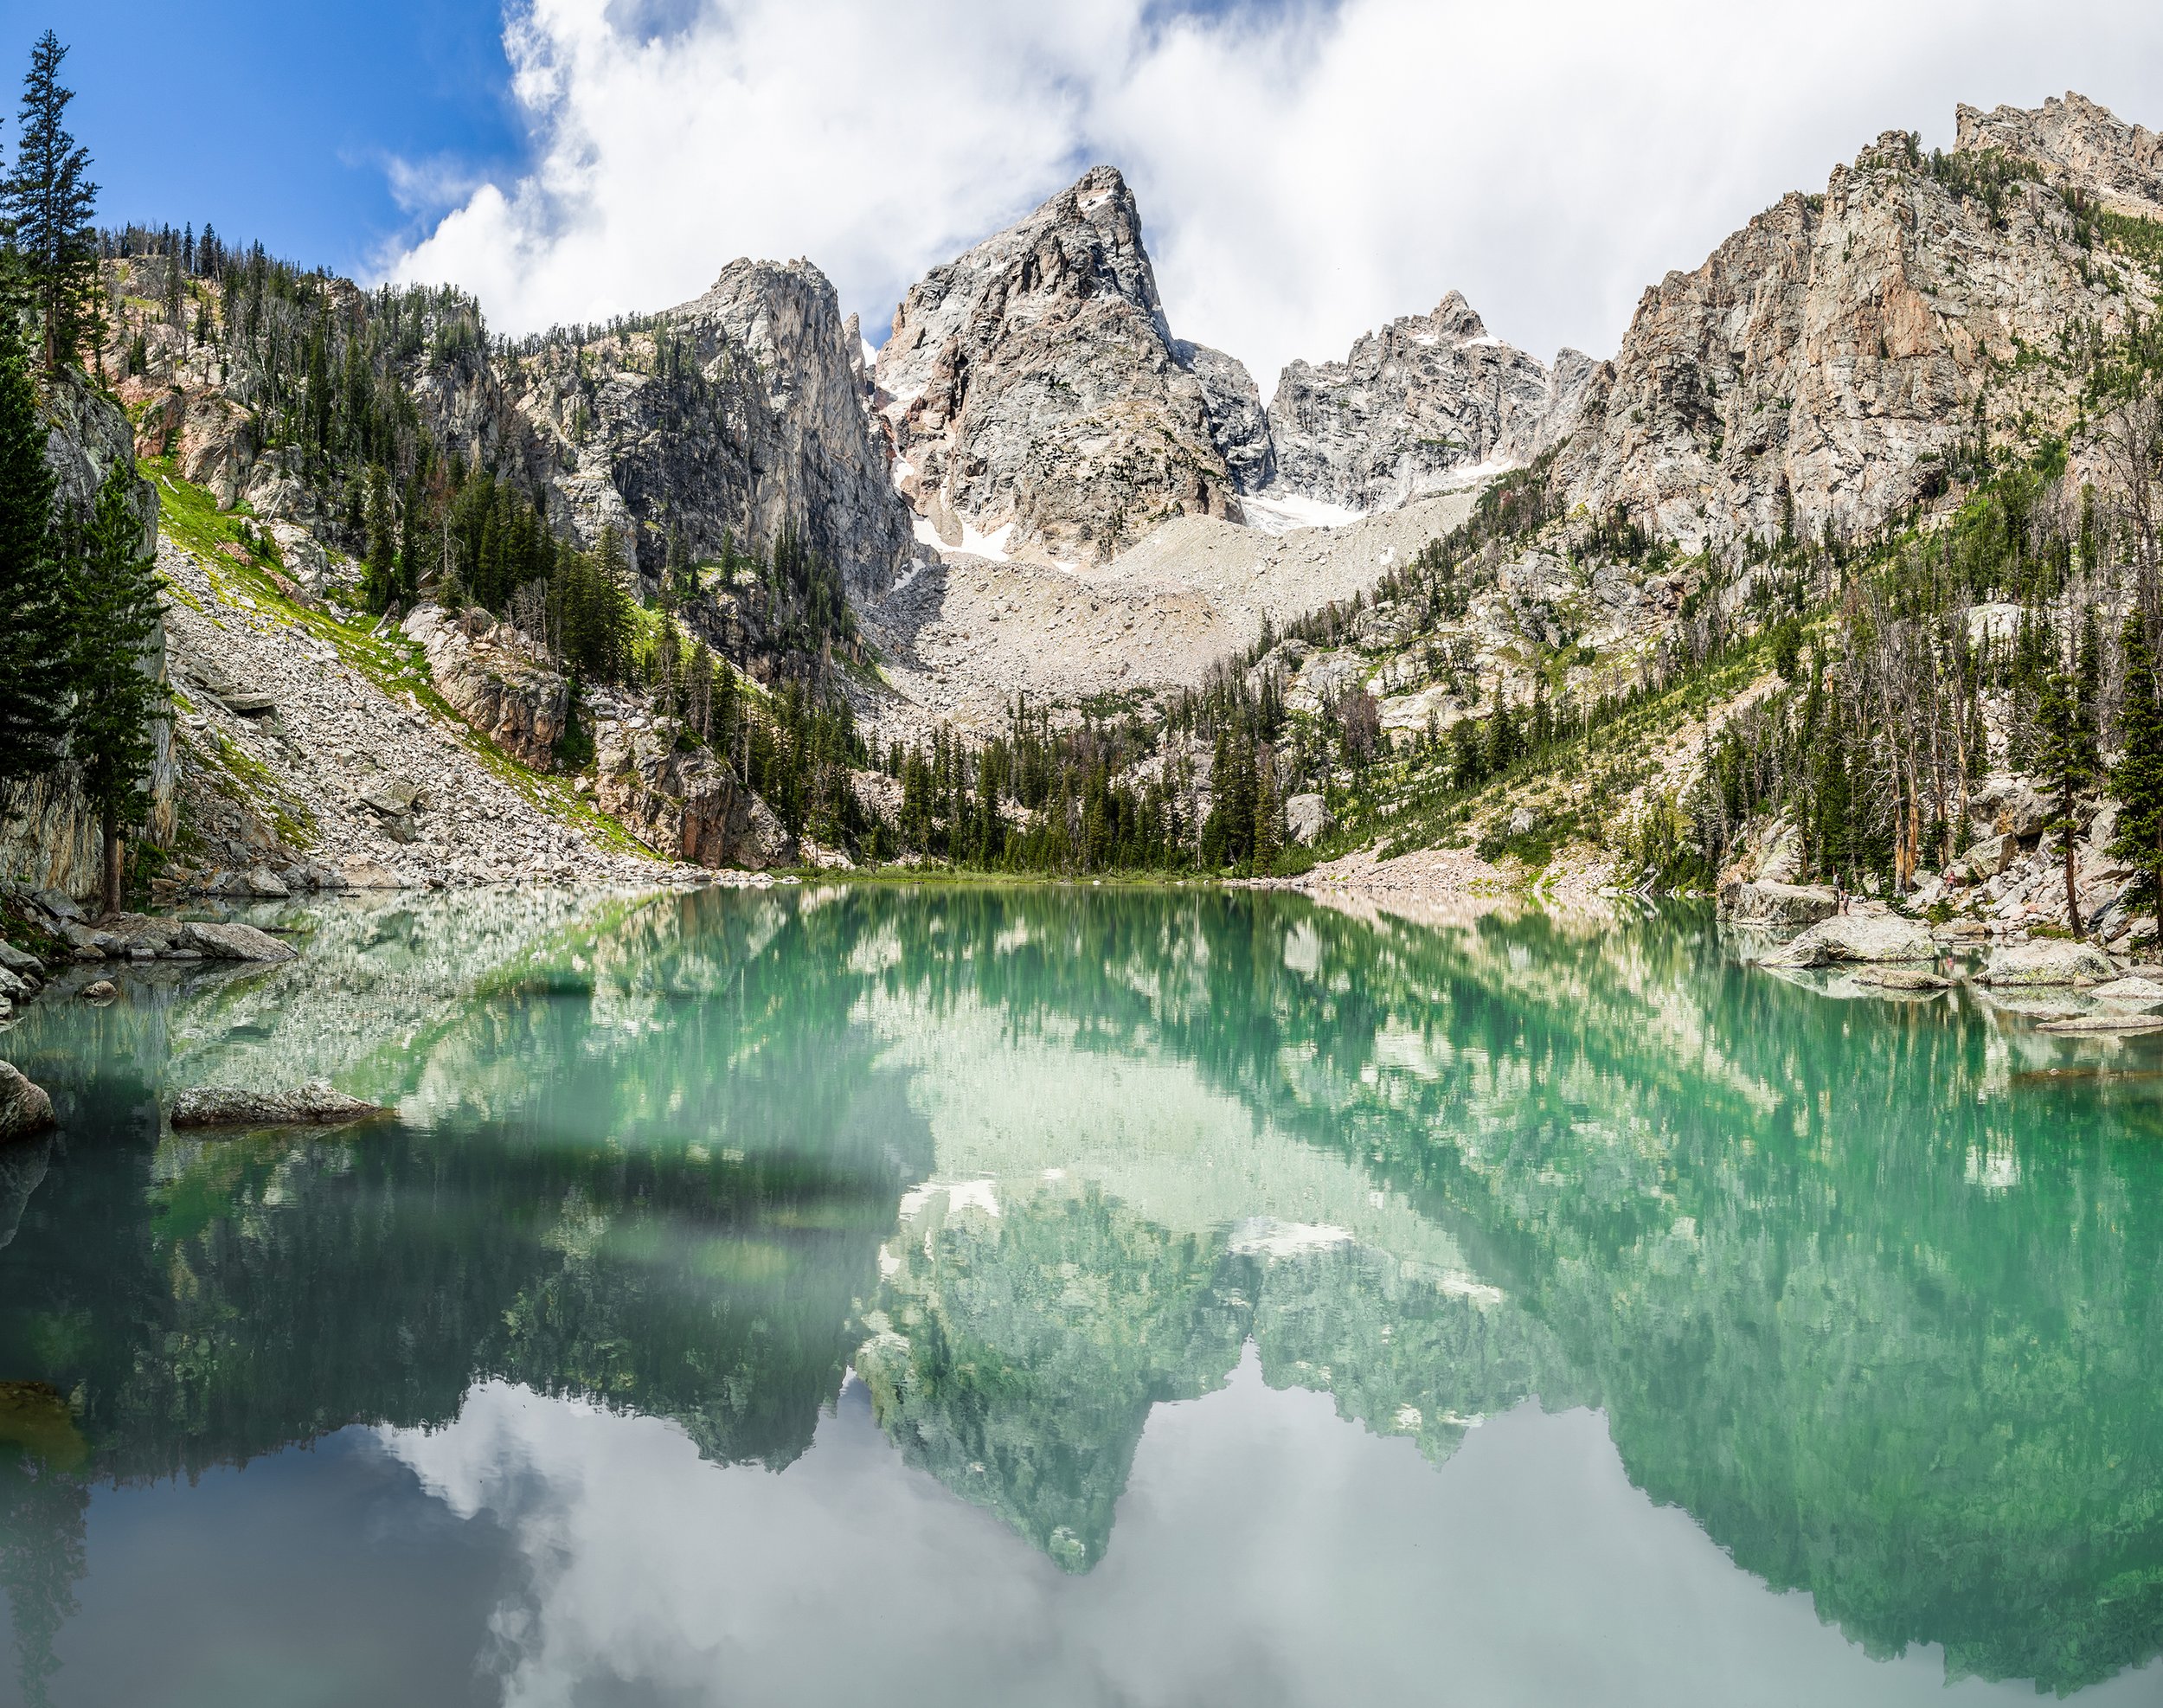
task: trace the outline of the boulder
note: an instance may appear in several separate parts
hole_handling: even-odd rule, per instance
[[[337,868],[335,880],[345,888],[364,889],[402,888],[403,881],[398,874],[376,862],[356,857],[346,860]]]
[[[172,1101],[171,1123],[176,1127],[343,1123],[390,1112],[383,1107],[342,1094],[323,1080],[312,1080],[292,1090],[266,1090],[223,1086],[193,1087],[180,1091]]]
[[[45,970],[43,962],[37,957],[0,940],[0,966],[14,973],[42,978]]]
[[[414,811],[420,799],[420,792],[416,785],[404,777],[390,776],[379,780],[363,792],[359,797],[361,803],[388,819],[404,816]]]
[[[206,958],[272,963],[296,959],[296,952],[291,946],[252,926],[238,922],[187,921],[182,929],[182,946],[196,950]]]
[[[1860,986],[1902,992],[1919,992],[1940,990],[1949,986],[1954,981],[1942,974],[1930,969],[1909,964],[1873,965],[1854,975],[1854,982]]]
[[[2013,837],[2004,834],[1994,834],[1974,842],[1953,868],[1955,874],[1974,881],[1985,880],[2005,871],[2017,857],[2019,848]]]
[[[249,870],[246,876],[250,892],[257,896],[283,899],[291,894],[289,886],[266,866],[259,865]]]
[[[119,994],[117,986],[109,979],[98,979],[85,986],[80,994],[83,999],[97,1004],[109,1003]]]
[[[2096,997],[2122,1004],[2146,1005],[2163,1004],[2163,984],[2147,977],[2127,975],[2096,986],[2089,992]]]
[[[2024,780],[2008,776],[1993,777],[1969,801],[1971,813],[1977,822],[1990,825],[1994,831],[2021,839],[2038,834],[2053,813],[2051,802]]]
[[[1938,949],[1927,929],[1897,915],[1835,915],[1812,926],[1789,943],[1762,957],[1766,965],[1812,967],[1852,962],[1893,962],[1926,960],[1935,958]]]
[[[1295,844],[1311,845],[1328,832],[1333,821],[1326,808],[1323,796],[1318,793],[1306,793],[1287,797],[1285,805],[1287,833]]]
[[[0,1142],[20,1138],[49,1127],[55,1120],[49,1095],[9,1063],[0,1060]]]
[[[1752,882],[1737,880],[1723,886],[1719,896],[1719,912],[1734,923],[1777,928],[1808,928],[1835,915],[1837,895],[1830,886],[1794,884],[1762,880]]]
[[[2114,978],[2114,968],[2102,952],[2089,944],[2064,940],[2044,938],[1993,951],[1978,982],[1993,986],[2071,985],[2078,981],[2108,981]]]

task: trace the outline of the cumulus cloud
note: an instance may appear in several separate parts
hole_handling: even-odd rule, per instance
[[[2070,0],[2044,16],[2023,0],[1884,6],[1879,0],[1827,0],[1807,10],[1695,0],[1497,5],[1443,0],[1231,0],[1184,8],[1154,0],[1069,0],[1056,8],[934,0],[901,9],[847,0],[534,0],[509,15],[506,39],[532,152],[523,177],[478,183],[387,274],[458,281],[478,293],[497,326],[514,331],[685,299],[736,254],[812,258],[878,340],[901,292],[925,270],[1037,204],[1097,159],[1120,164],[1134,184],[1175,329],[1242,356],[1268,390],[1286,359],[1340,354],[1358,332],[1461,288],[1498,334],[1533,350],[1613,350],[1640,291],[1670,267],[1694,266],[1723,234],[1788,189],[1820,189],[1831,165],[1890,127],[1950,144],[1954,102],[2025,104],[2076,87],[2135,121],[2163,122],[2163,10],[2129,0]]]

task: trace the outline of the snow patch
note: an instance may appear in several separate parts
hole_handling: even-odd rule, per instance
[[[912,525],[915,537],[921,543],[943,554],[965,554],[980,557],[1002,564],[1011,561],[1006,548],[1016,524],[1010,520],[992,535],[984,535],[965,519],[962,525],[963,539],[960,547],[947,547],[928,519],[918,516]]]
[[[1332,529],[1345,527],[1363,518],[1364,512],[1287,491],[1268,498],[1250,497],[1242,498],[1242,507],[1248,525],[1266,534],[1278,536],[1301,529]]]

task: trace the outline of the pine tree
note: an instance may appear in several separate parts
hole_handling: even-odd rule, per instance
[[[377,614],[385,611],[396,598],[399,584],[395,526],[392,510],[388,478],[382,466],[377,464],[369,470],[365,516],[366,549],[363,584],[363,597],[368,610]]]
[[[2098,767],[2093,703],[2088,698],[2086,672],[2078,668],[2055,670],[2044,678],[2037,706],[2038,744],[2037,765],[2053,799],[2053,811],[2044,826],[2060,841],[2069,927],[2076,939],[2083,932],[2077,903],[2074,847],[2080,797],[2094,782]]]
[[[153,558],[141,550],[142,525],[128,502],[128,478],[122,465],[116,464],[99,489],[81,562],[74,578],[72,677],[76,698],[69,731],[71,753],[80,767],[84,794],[99,815],[104,838],[106,907],[109,913],[119,909],[125,833],[142,825],[148,809],[148,771],[154,753],[153,723],[164,704],[165,690],[143,670],[143,658],[160,621],[159,585]]]
[[[17,316],[0,309],[0,787],[51,768],[65,733],[68,625],[64,565],[52,524],[55,482],[44,457],[46,433],[39,419],[29,360]]]
[[[0,184],[0,202],[13,226],[14,241],[42,321],[44,363],[48,372],[77,360],[81,344],[95,331],[98,244],[93,221],[98,187],[85,176],[91,161],[86,150],[77,144],[62,123],[66,106],[74,97],[57,81],[60,64],[67,51],[48,29],[34,48],[18,120],[21,132],[16,168]]]
[[[2109,852],[2134,864],[2140,874],[2133,898],[2158,913],[2159,929],[2163,931],[2163,684],[2144,620],[2137,611],[2126,622],[2123,639],[2125,669],[2121,756],[2111,773],[2112,790],[2122,806]]]

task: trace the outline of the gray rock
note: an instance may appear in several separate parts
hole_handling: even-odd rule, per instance
[[[1999,949],[1993,952],[1978,981],[1993,987],[2070,985],[2083,980],[2110,981],[2115,972],[2105,954],[2089,944],[2058,939],[2039,938],[2020,945]]]
[[[902,466],[896,470],[905,496],[950,549],[962,546],[964,524],[992,536],[1009,528],[1007,548],[1038,548],[1056,557],[1106,560],[1170,515],[1238,516],[1236,481],[1216,437],[1240,411],[1227,408],[1237,382],[1212,362],[1199,376],[1171,338],[1132,192],[1116,169],[1100,165],[1019,222],[929,273],[907,292],[876,364],[880,408]],[[1236,447],[1252,461],[1251,430]]]
[[[29,898],[51,918],[62,922],[80,921],[87,918],[84,910],[72,898],[56,890],[47,889],[35,892]]]
[[[0,966],[14,973],[42,978],[45,970],[43,962],[37,957],[0,940]]]
[[[1855,984],[1871,987],[1905,992],[1933,991],[1948,988],[1954,982],[1944,975],[1923,967],[1903,964],[1869,966],[1853,976]]]
[[[1326,808],[1324,798],[1319,793],[1306,793],[1290,796],[1286,799],[1285,807],[1287,832],[1294,843],[1311,846],[1329,831],[1333,821]]]
[[[209,959],[275,963],[296,959],[296,951],[287,944],[252,926],[235,921],[187,921],[183,928],[182,946],[196,950]]]
[[[1762,957],[1767,965],[1811,967],[1852,962],[1893,962],[1931,960],[1938,954],[1928,929],[1896,915],[1836,915],[1810,927],[1791,942]]]
[[[1479,315],[1454,290],[1428,315],[1402,318],[1357,340],[1345,361],[1313,365],[1298,360],[1285,367],[1268,412],[1280,489],[1359,511],[1391,507],[1458,483],[1464,470],[1497,458],[1507,446],[1528,457],[1540,446],[1555,399],[1550,374],[1538,360],[1489,336]]]
[[[237,716],[253,717],[275,714],[277,708],[274,697],[268,694],[253,691],[238,691],[221,697],[221,702],[228,710]]]
[[[2149,977],[2128,974],[2096,986],[2089,993],[2095,997],[2122,1004],[2148,1005],[2163,1004],[2163,984]]]
[[[291,894],[287,884],[267,867],[260,865],[251,869],[246,875],[251,893],[260,897],[284,899]]]
[[[1836,893],[1830,886],[1794,884],[1763,880],[1730,883],[1721,890],[1718,904],[1721,914],[1734,923],[1775,928],[1806,928],[1833,917],[1838,903]]]
[[[420,799],[420,787],[408,779],[400,776],[391,776],[378,781],[363,792],[359,798],[363,805],[387,818],[406,815],[415,809]]]
[[[85,986],[80,993],[82,999],[96,1004],[109,1003],[119,995],[117,987],[110,979],[98,979]]]
[[[2040,1022],[2038,1031],[2060,1034],[2136,1034],[2163,1031],[2163,1017],[2148,1014],[2126,1013],[2089,1013]]]
[[[0,1060],[0,1142],[18,1139],[50,1127],[55,1120],[50,1096],[11,1064]]]
[[[174,1098],[170,1121],[175,1127],[188,1127],[344,1123],[391,1112],[382,1107],[339,1093],[326,1082],[314,1079],[292,1090],[266,1090],[222,1086],[193,1087],[180,1091]]]
[[[1981,880],[1994,876],[2008,869],[2019,853],[2017,843],[2012,835],[1994,834],[1974,841],[1956,864],[1954,872],[1971,880]]]

